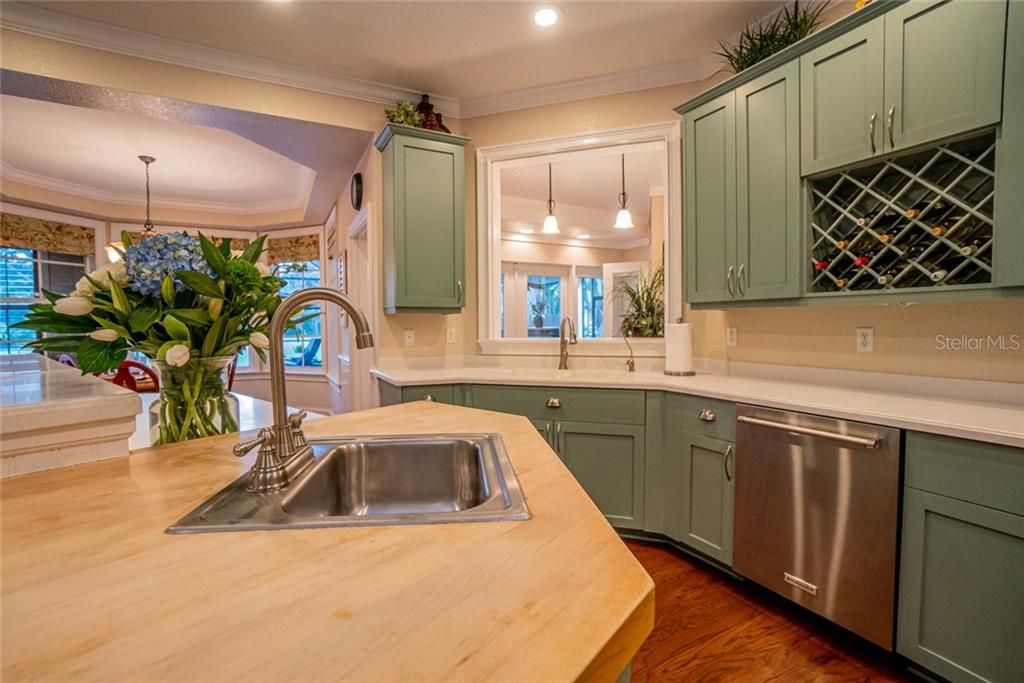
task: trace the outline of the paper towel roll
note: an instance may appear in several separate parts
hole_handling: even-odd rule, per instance
[[[695,374],[693,367],[693,328],[691,323],[668,323],[665,327],[665,342],[666,346],[665,365],[665,374],[674,375],[691,375]]]

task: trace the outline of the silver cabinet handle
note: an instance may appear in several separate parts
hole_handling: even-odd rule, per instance
[[[726,282],[727,286],[727,290],[730,298],[735,298],[734,283],[734,267],[730,265],[727,271]]]
[[[560,454],[562,450],[562,426],[560,422],[556,422],[556,449]]]
[[[743,297],[746,293],[745,287],[744,280],[745,263],[740,265],[737,274],[737,288],[739,296]]]
[[[551,438],[551,422],[546,422],[544,429],[545,438],[550,444]]]
[[[550,397],[546,402],[546,406],[550,408],[560,408],[561,406],[560,399],[554,397]]]
[[[873,112],[869,118],[869,137],[872,155],[876,154],[875,132],[876,126],[877,112]]]
[[[706,422],[713,422],[716,420],[716,416],[714,412],[710,409],[705,408],[700,411],[699,415],[699,419]]]
[[[724,470],[727,481],[732,481],[733,477],[733,473],[730,468],[730,461],[734,453],[734,445],[730,444],[727,448],[724,457]]]
[[[426,394],[423,399],[424,401],[431,402],[435,402],[436,400],[433,395],[429,394]]]
[[[878,434],[868,437],[859,437],[850,435],[794,425],[741,415],[737,417],[737,421],[762,427],[814,437],[828,439],[850,444],[861,446],[871,449],[879,449],[884,441]]]
[[[890,148],[895,150],[894,131],[894,117],[896,106],[894,103],[889,110],[887,116],[887,125]]]
[[[457,303],[462,304],[463,302],[463,298],[464,290],[462,281],[458,279],[457,284]]]

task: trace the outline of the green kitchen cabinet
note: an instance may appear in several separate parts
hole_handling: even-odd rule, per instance
[[[554,425],[553,421],[540,419],[531,419],[530,421],[545,440],[553,449],[556,445],[553,443]]]
[[[376,146],[382,152],[383,208],[384,311],[388,313],[409,312],[458,312],[465,304],[464,147],[470,141],[466,138],[407,126],[388,124],[376,140]]]
[[[687,302],[725,302],[735,296],[736,188],[735,127],[735,94],[731,92],[686,114],[684,124],[684,161],[685,233],[684,237],[686,289]]]
[[[760,300],[798,297],[800,293],[802,228],[800,155],[799,63],[793,61],[739,87],[735,95],[737,175],[736,250],[735,294],[738,300]]]
[[[411,386],[403,387],[402,392],[402,402],[410,402],[420,400],[427,400],[456,405],[454,385],[424,385],[420,386]]]
[[[936,2],[909,2],[893,9],[884,16],[885,26],[884,66],[885,149],[907,148],[999,123],[1001,116],[1004,46],[1007,7],[1005,1],[988,0],[982,1],[943,0]]]
[[[954,683],[1017,682],[1024,680],[1024,650],[1021,646],[1021,635],[1024,631],[1024,517],[934,493],[905,487],[897,633],[897,652]]]
[[[869,158],[883,151],[882,133],[884,126],[884,60],[885,17],[880,17],[849,31],[800,57],[801,119],[801,172],[806,175]]]
[[[994,283],[1001,287],[1024,287],[1024,230],[1020,229],[1020,221],[1024,213],[1024,150],[1024,66],[1024,2],[1015,1],[1009,3],[1007,18],[1002,124],[996,163],[995,190],[996,194],[994,239],[998,247],[993,254]]]
[[[685,433],[681,441],[671,446],[669,455],[678,461],[679,516],[675,520],[678,526],[669,529],[669,536],[730,567],[732,562],[735,444],[726,441]]]
[[[636,425],[606,424],[568,421],[555,421],[555,449],[578,482],[614,527],[628,529],[642,529],[644,508],[644,427]]]

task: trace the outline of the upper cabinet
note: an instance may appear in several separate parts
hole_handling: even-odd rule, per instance
[[[378,137],[375,145],[382,152],[383,198],[384,306],[386,313],[409,312],[459,312],[465,303],[464,147],[470,140],[458,136],[389,123]]]
[[[800,237],[799,112],[798,69],[795,62],[772,71],[686,114],[684,137],[686,218],[686,272],[688,301],[697,303],[764,300],[797,297],[800,290],[800,264],[795,255],[799,253]]]
[[[992,125],[1000,121],[1007,3],[995,1],[911,1],[800,56],[802,103],[802,173],[808,175]]]

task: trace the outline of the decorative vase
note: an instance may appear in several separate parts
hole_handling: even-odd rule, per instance
[[[170,443],[239,431],[239,402],[228,390],[228,371],[235,357],[193,358],[182,366],[172,366],[162,361],[152,361],[160,379],[160,397],[150,406],[150,424],[151,440],[154,445]]]
[[[544,324],[544,317],[540,314],[536,314],[533,318],[533,325],[535,329],[539,329],[543,328]]]

